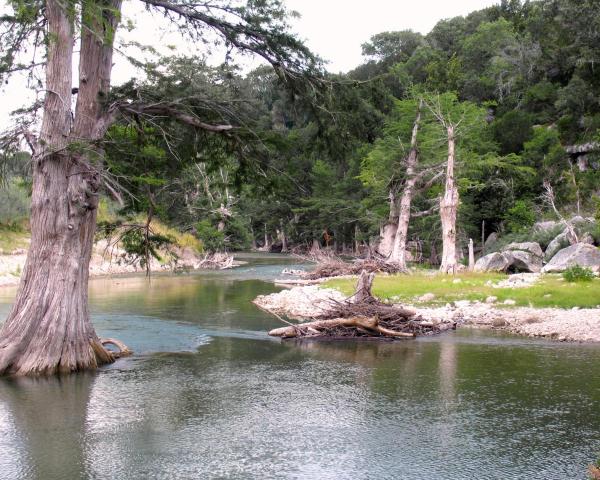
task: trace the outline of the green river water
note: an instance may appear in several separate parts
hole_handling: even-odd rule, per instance
[[[570,345],[467,330],[417,340],[390,343],[364,342],[285,342],[267,337],[265,331],[281,324],[249,303],[257,295],[279,290],[269,282],[290,262],[284,256],[252,256],[248,265],[235,270],[179,276],[156,276],[149,282],[141,277],[92,280],[90,288],[91,309],[98,334],[123,339],[137,354],[93,373],[46,379],[0,379],[0,479],[361,479],[586,479],[586,466],[600,453],[600,346]],[[0,289],[0,320],[6,317],[14,290]]]

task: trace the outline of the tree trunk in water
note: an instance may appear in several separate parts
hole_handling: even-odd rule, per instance
[[[400,203],[396,234],[394,240],[392,251],[387,262],[395,264],[400,271],[407,271],[406,256],[406,247],[410,217],[410,213],[412,198],[417,179],[416,167],[418,162],[417,139],[418,131],[421,117],[422,101],[419,104],[411,136],[411,148],[407,159],[406,172],[406,182],[403,191]]]
[[[455,149],[455,144],[454,127],[451,125],[447,127],[448,153],[445,189],[444,195],[440,201],[440,214],[442,226],[442,233],[443,247],[440,271],[444,273],[455,274],[457,269],[456,246],[456,222],[459,199],[459,193],[454,181]]]
[[[55,0],[47,0],[46,7],[49,37],[44,114],[37,150],[33,158],[33,184],[31,214],[31,243],[15,303],[0,333],[0,373],[15,374],[49,374],[93,368],[114,360],[114,356],[103,347],[92,326],[88,308],[88,275],[96,224],[96,210],[98,202],[99,175],[93,164],[101,160],[102,152],[94,148],[94,141],[104,137],[106,125],[100,121],[102,110],[101,103],[109,88],[112,63],[112,43],[117,22],[115,16],[120,7],[119,0],[102,2],[103,14],[97,14],[98,5],[91,2],[83,7],[82,16],[86,19],[81,34],[79,89],[74,123],[71,116],[72,58],[74,38],[72,13]],[[76,143],[83,146],[77,150],[70,146]]]

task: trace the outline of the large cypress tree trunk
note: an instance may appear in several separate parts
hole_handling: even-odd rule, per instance
[[[406,256],[406,247],[410,217],[411,204],[415,186],[418,178],[416,170],[418,162],[417,139],[421,116],[422,100],[419,104],[411,136],[411,148],[407,159],[406,172],[406,180],[400,202],[398,220],[396,234],[394,240],[392,251],[387,262],[395,264],[400,271],[407,271]]]
[[[19,374],[48,374],[92,368],[115,359],[101,344],[91,323],[88,307],[88,285],[89,267],[96,225],[96,210],[98,202],[99,174],[95,164],[101,161],[102,153],[95,145],[104,135],[107,123],[102,121],[102,98],[108,92],[112,62],[112,44],[120,1],[89,2],[83,5],[80,59],[79,92],[74,120],[71,115],[72,61],[74,37],[72,14],[57,0],[48,0],[46,5],[49,39],[44,114],[38,147],[33,159],[33,186],[31,216],[31,244],[15,303],[0,333],[0,373]]]
[[[455,274],[457,269],[456,246],[456,222],[459,199],[459,194],[454,179],[455,153],[455,143],[454,126],[450,124],[447,128],[448,154],[446,174],[445,192],[440,201],[440,214],[442,226],[442,231],[443,247],[440,271],[445,273]]]

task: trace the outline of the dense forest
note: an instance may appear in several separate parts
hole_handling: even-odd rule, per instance
[[[559,213],[593,215],[598,208],[598,146],[600,127],[600,77],[596,63],[600,56],[598,4],[590,0],[503,1],[495,6],[438,22],[426,36],[409,30],[378,33],[363,44],[364,63],[344,75],[324,73],[293,89],[271,69],[264,66],[245,74],[231,65],[211,66],[196,57],[164,58],[142,65],[144,76],[112,89],[112,99],[137,97],[158,104],[166,99],[193,98],[185,107],[210,123],[233,129],[220,136],[157,110],[136,111],[133,106],[106,133],[107,172],[99,221],[104,235],[133,218],[144,219],[124,240],[132,251],[153,251],[169,241],[168,236],[143,234],[145,219],[156,218],[198,238],[206,250],[236,250],[256,248],[273,251],[329,247],[340,252],[365,252],[386,241],[386,225],[396,225],[405,186],[411,185],[410,219],[404,242],[418,260],[439,264],[443,228],[438,210],[444,188],[447,148],[443,119],[456,124],[456,187],[459,198],[457,227],[458,257],[464,256],[469,237],[475,239],[476,249],[492,231],[517,237],[542,217],[557,218],[548,200],[549,188]],[[1,213],[4,224],[25,212],[26,195],[17,195],[14,185],[2,194],[9,199]],[[27,157],[21,154],[4,163],[4,178],[18,177],[20,188],[27,189]],[[407,169],[416,114],[421,122],[414,146],[420,161]]]

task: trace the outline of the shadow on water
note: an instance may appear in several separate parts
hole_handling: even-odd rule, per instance
[[[600,448],[600,347],[556,344],[468,330],[410,342],[282,342],[268,338],[264,332],[279,322],[249,303],[257,295],[279,290],[259,276],[276,276],[282,267],[262,258],[238,271],[184,276],[158,276],[150,282],[138,277],[94,280],[89,291],[97,331],[126,340],[139,354],[95,373],[45,379],[0,379],[0,478],[30,479],[125,478],[223,478],[416,479],[437,478],[460,479],[585,479],[585,468]]]
[[[79,374],[61,377],[43,378],[18,378],[0,379],[0,390],[2,433],[2,452],[0,459],[2,478],[20,478],[75,479],[84,477],[86,463],[82,441],[85,436],[87,409],[95,374]]]

